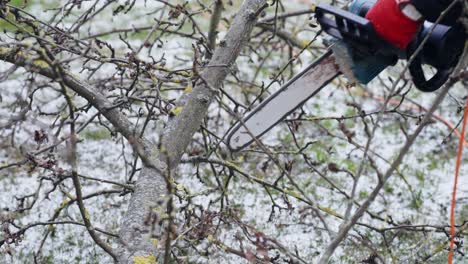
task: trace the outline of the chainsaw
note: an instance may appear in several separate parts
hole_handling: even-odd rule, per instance
[[[431,92],[437,90],[446,82],[457,63],[464,48],[466,36],[463,27],[450,26],[424,21],[422,26],[418,27],[418,31],[404,50],[379,37],[372,23],[365,16],[376,2],[367,0],[355,0],[348,6],[348,11],[329,5],[317,5],[315,12],[317,20],[323,30],[332,37],[333,43],[326,52],[286,83],[277,91],[268,97],[231,128],[227,135],[227,144],[232,151],[239,151],[252,143],[280,122],[293,111],[301,106],[334,79],[342,74],[352,81],[367,84],[389,66],[396,64],[399,59],[409,59],[420,45],[424,42],[423,50],[416,54],[408,67],[415,87],[424,92]],[[429,65],[436,69],[436,73],[430,78],[426,80],[422,65]]]

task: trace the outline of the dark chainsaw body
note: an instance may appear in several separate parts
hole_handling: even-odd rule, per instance
[[[400,59],[406,59],[411,57],[421,43],[427,38],[422,50],[416,57],[409,67],[415,86],[422,91],[433,91],[438,89],[448,78],[463,51],[466,35],[462,27],[458,26],[450,26],[439,24],[435,25],[430,22],[426,22],[406,50],[401,50],[388,44],[377,35],[370,21],[363,17],[375,2],[367,0],[354,0],[349,7],[350,12],[328,5],[318,5],[316,9],[316,17],[323,30],[332,36],[345,42],[352,57],[352,69],[354,77],[361,83],[366,84],[376,77],[379,73],[389,66],[394,64]],[[437,73],[430,79],[426,81],[422,68],[422,64],[429,65],[437,69]]]

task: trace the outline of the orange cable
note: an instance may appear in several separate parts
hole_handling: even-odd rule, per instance
[[[453,250],[455,234],[455,216],[456,196],[457,186],[459,174],[463,145],[465,135],[465,131],[468,117],[468,97],[465,104],[461,136],[458,147],[456,163],[455,177],[452,195],[451,205],[450,222],[450,246],[449,250],[448,263],[452,264],[453,258]]]

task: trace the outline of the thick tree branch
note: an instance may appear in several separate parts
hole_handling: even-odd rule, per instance
[[[216,49],[212,59],[209,64],[201,74],[199,79],[192,92],[184,96],[179,103],[180,113],[172,119],[163,133],[160,161],[170,165],[169,169],[177,168],[181,157],[196,131],[198,130],[218,89],[229,72],[229,68],[236,60],[243,46],[248,40],[251,32],[256,23],[256,19],[259,12],[266,4],[266,0],[246,0],[235,18],[222,44]],[[141,173],[136,185],[127,213],[124,218],[120,233],[121,239],[124,244],[120,251],[120,263],[131,263],[134,256],[151,257],[157,253],[154,246],[150,241],[151,237],[154,241],[162,238],[162,227],[151,231],[145,220],[152,215],[159,217],[166,211],[164,206],[170,197],[166,197],[165,178],[161,171],[144,168]]]
[[[214,50],[215,49],[217,33],[217,28],[219,23],[221,19],[221,15],[223,10],[223,1],[221,0],[216,0],[214,6],[210,23],[209,31],[208,36],[208,46],[210,50]]]
[[[186,148],[191,141],[194,134],[198,129],[203,119],[206,115],[208,107],[213,100],[217,92],[223,81],[229,72],[229,67],[232,66],[244,45],[248,40],[251,32],[256,23],[258,13],[262,10],[266,3],[266,0],[249,0],[244,2],[240,10],[237,14],[225,38],[217,48],[212,59],[207,67],[201,72],[200,77],[193,91],[180,100],[180,114],[171,120],[168,126],[164,132],[161,152],[163,156],[162,160],[167,162],[171,168],[176,167],[180,159]]]
[[[151,144],[148,140],[135,136],[133,128],[133,123],[125,116],[101,93],[95,88],[90,85],[73,74],[64,70],[59,77],[50,65],[38,55],[29,54],[24,51],[12,48],[4,48],[0,47],[0,59],[25,68],[38,73],[46,77],[53,79],[62,79],[63,83],[79,95],[83,97],[104,116],[111,122],[115,129],[125,137],[147,166],[151,166],[158,169],[165,168],[164,164],[158,163],[156,159],[150,160],[154,154],[151,150]]]

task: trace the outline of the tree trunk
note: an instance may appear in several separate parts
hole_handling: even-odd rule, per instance
[[[222,45],[218,46],[208,66],[200,73],[200,77],[191,93],[187,94],[178,102],[181,112],[171,120],[163,133],[162,145],[159,156],[160,161],[166,163],[169,170],[175,169],[178,165],[181,157],[191,141],[194,134],[199,128],[210,104],[213,100],[217,91],[229,72],[229,68],[233,65],[244,45],[248,40],[251,32],[257,21],[257,16],[265,5],[267,0],[246,0],[237,14],[224,40]],[[155,248],[156,240],[150,237],[156,238],[161,245],[162,228],[151,231],[147,221],[149,217],[153,216],[158,220],[165,212],[167,203],[169,199],[167,192],[166,175],[161,174],[161,170],[143,168],[137,181],[137,186],[132,196],[128,210],[124,217],[120,231],[121,245],[118,251],[119,263],[132,263],[138,259],[155,262],[159,251]],[[162,261],[160,256],[157,261]]]

